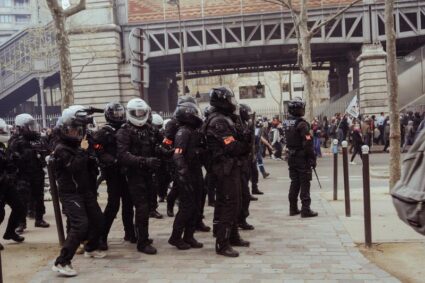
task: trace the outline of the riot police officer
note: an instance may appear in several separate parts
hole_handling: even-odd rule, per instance
[[[7,154],[5,144],[9,141],[10,133],[8,126],[3,119],[0,119],[0,223],[2,223],[5,217],[5,212],[4,208],[6,204],[10,206],[11,212],[6,230],[3,238],[6,240],[13,240],[16,242],[20,242],[24,241],[24,237],[18,235],[15,231],[23,217],[25,217],[25,211],[24,206],[18,196],[15,185],[16,185],[16,167],[12,163]]]
[[[314,217],[318,215],[318,213],[311,210],[310,206],[311,202],[310,193],[310,182],[312,178],[312,168],[315,168],[316,164],[316,158],[313,147],[312,137],[310,133],[310,126],[308,122],[302,118],[305,113],[305,104],[301,99],[297,98],[289,102],[288,107],[289,116],[287,120],[284,121],[285,135],[287,148],[289,152],[288,163],[291,182],[289,193],[290,213],[291,216],[297,215],[301,213],[301,217]],[[302,207],[301,208],[301,212],[298,207],[298,195],[300,198]]]
[[[240,104],[240,119],[238,119],[236,123],[236,127],[240,135],[242,136],[251,134],[252,137],[250,141],[250,151],[239,159],[242,161],[241,172],[241,209],[238,220],[238,224],[240,229],[247,230],[254,230],[254,226],[248,223],[246,220],[249,215],[249,207],[251,199],[251,196],[249,187],[249,183],[251,171],[251,164],[254,157],[254,131],[253,122],[251,118],[252,112],[251,108],[245,104]]]
[[[105,224],[101,242],[101,249],[108,250],[107,239],[108,235],[114,220],[119,210],[120,204],[120,200],[122,200],[122,219],[125,233],[124,240],[136,243],[136,239],[133,222],[134,213],[129,191],[127,181],[118,163],[117,154],[117,150],[116,133],[126,121],[125,116],[125,109],[120,103],[112,102],[106,105],[104,113],[106,121],[105,126],[96,132],[94,136],[94,147],[100,166],[102,173],[106,180],[108,196],[107,204],[104,211]]]
[[[41,137],[38,131],[38,125],[34,118],[28,114],[20,114],[15,117],[15,124],[17,131],[11,138],[7,149],[11,152],[13,161],[18,169],[17,182],[17,189],[22,202],[27,207],[25,215],[34,202],[35,210],[35,227],[48,228],[49,224],[42,219],[45,213],[44,198],[44,174],[43,168],[45,160],[42,155],[44,150],[41,144]],[[25,216],[17,229],[18,233],[22,233],[26,227],[26,218]]]
[[[240,210],[241,188],[241,166],[240,157],[245,155],[250,151],[249,143],[252,135],[238,135],[234,123],[231,118],[234,113],[238,113],[237,104],[233,92],[223,87],[211,89],[210,96],[210,104],[214,109],[205,123],[205,129],[208,149],[211,154],[211,172],[217,176],[216,191],[216,198],[214,214],[214,220],[216,239],[216,253],[222,255],[230,257],[236,257],[240,254],[231,247],[233,246],[249,246],[249,242],[242,240],[239,234],[237,226],[237,220]]]
[[[152,175],[161,166],[161,161],[155,155],[155,145],[156,141],[148,121],[151,115],[151,109],[145,101],[136,97],[128,102],[126,115],[127,121],[120,129],[117,134],[118,160],[125,170],[125,173],[128,183],[131,199],[135,207],[135,228],[137,240],[137,247],[138,251],[148,254],[156,254],[156,250],[153,246],[148,234],[149,222],[150,203],[152,191]]]
[[[90,160],[88,151],[81,148],[81,143],[86,133],[86,128],[88,115],[82,107],[71,107],[64,110],[62,114],[59,136],[53,155],[53,169],[55,178],[58,185],[58,192],[64,213],[67,217],[68,223],[68,228],[67,237],[58,257],[55,262],[52,270],[66,276],[76,276],[77,272],[73,268],[71,262],[80,243],[86,240],[85,249],[85,257],[102,258],[107,255],[103,252],[98,250],[99,242],[103,229],[104,218],[96,198],[97,198],[93,182],[93,169],[90,168],[97,165]]]
[[[201,203],[203,183],[202,166],[202,142],[198,133],[197,129],[201,126],[203,121],[199,109],[196,104],[189,102],[185,102],[178,105],[174,115],[180,126],[175,136],[174,143],[175,149],[173,157],[175,167],[176,175],[175,179],[177,183],[178,193],[180,202],[179,209],[174,222],[172,235],[169,240],[169,243],[181,250],[192,248],[202,248],[203,244],[199,243],[194,237],[197,224],[201,216]]]

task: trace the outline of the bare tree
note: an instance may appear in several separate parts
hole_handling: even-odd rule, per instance
[[[388,83],[389,106],[390,116],[390,145],[391,143],[390,152],[390,188],[391,190],[400,178],[401,174],[400,157],[401,157],[400,146],[401,141],[398,99],[398,76],[397,71],[396,48],[396,34],[394,28],[394,19],[393,15],[394,11],[394,0],[387,0],[385,3],[385,20],[386,42],[387,61]]]
[[[86,0],[79,0],[78,4],[72,6],[65,10],[59,5],[58,0],[46,0],[48,6],[52,15],[56,30],[56,39],[59,51],[60,68],[61,80],[61,87],[63,95],[62,104],[62,108],[66,108],[73,104],[74,100],[73,79],[69,43],[69,38],[68,33],[66,27],[66,19],[71,16],[76,14],[86,8]]]
[[[300,0],[297,8],[294,4],[292,0],[264,0],[265,2],[277,4],[282,6],[290,11],[293,21],[298,44],[297,63],[304,76],[305,82],[305,94],[307,102],[306,116],[311,122],[313,119],[313,88],[312,81],[313,83],[312,72],[311,41],[315,33],[316,33],[324,26],[325,26],[340,16],[357,3],[361,2],[363,0],[354,0],[349,4],[334,14],[329,16],[318,24],[315,25],[309,29],[308,22],[308,0]]]
[[[266,79],[266,76],[264,79],[265,84],[267,87],[272,98],[276,103],[278,105],[279,117],[280,120],[283,120],[283,103],[284,99],[283,92],[283,85],[288,82],[289,87],[289,91],[290,96],[291,98],[292,94],[291,75],[291,71],[289,71],[287,77],[286,77],[284,72],[274,72],[274,76],[275,75],[278,82],[279,87],[277,88],[278,92],[278,96],[273,91],[270,85]]]

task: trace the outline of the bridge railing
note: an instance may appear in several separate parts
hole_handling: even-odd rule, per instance
[[[9,40],[0,46],[0,97],[10,90],[17,86],[27,78],[39,74],[51,72],[58,69],[59,62],[58,57],[58,52],[56,46],[54,25],[50,23],[45,26],[31,27],[24,30],[15,35]]]

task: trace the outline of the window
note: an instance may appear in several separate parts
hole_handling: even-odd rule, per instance
[[[300,92],[304,91],[304,85],[301,83],[295,83],[294,86],[294,92]]]
[[[30,21],[30,15],[16,15],[15,21],[17,22],[15,23],[29,23]]]
[[[264,85],[263,84],[261,89],[257,89],[257,85],[253,85],[255,86],[243,86],[239,87],[239,95],[240,99],[248,99],[265,98],[264,87]]]
[[[14,0],[14,3],[15,7],[20,8],[24,8],[29,6],[29,1],[27,0]],[[4,1],[2,0],[0,0],[0,1]]]
[[[12,5],[12,0],[0,0],[0,7],[11,7]]]
[[[0,23],[12,23],[13,21],[13,16],[11,15],[0,15]]]

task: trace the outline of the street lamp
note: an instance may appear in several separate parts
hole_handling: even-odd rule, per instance
[[[182,34],[181,21],[180,4],[179,0],[168,0],[168,4],[177,6],[178,14],[179,34],[180,54],[180,67],[181,71],[182,89],[182,95],[185,95],[186,93],[185,77],[184,68],[184,62],[183,47]]]

